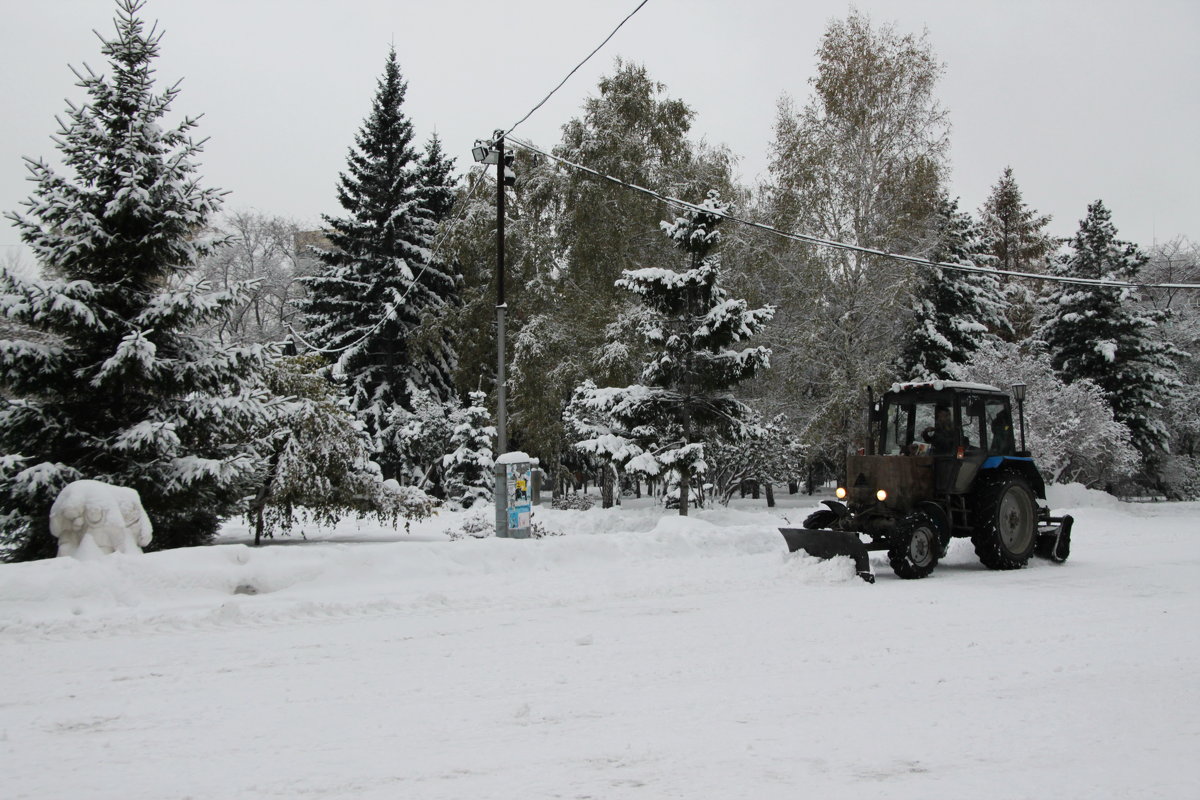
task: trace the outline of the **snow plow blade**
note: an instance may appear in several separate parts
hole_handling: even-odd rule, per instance
[[[1069,514],[1062,517],[1046,519],[1044,524],[1040,525],[1034,552],[1039,556],[1058,563],[1066,562],[1070,552],[1071,531],[1073,524],[1073,518]]]
[[[871,570],[867,549],[855,533],[830,530],[779,528],[788,545],[790,552],[802,551],[816,558],[827,559],[839,556],[847,556],[853,559],[858,576],[869,583],[875,583],[875,577]]]

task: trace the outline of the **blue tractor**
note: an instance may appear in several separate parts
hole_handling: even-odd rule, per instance
[[[836,490],[837,501],[824,501],[825,508],[812,513],[799,528],[780,529],[792,553],[801,550],[821,558],[845,555],[854,558],[859,576],[874,583],[868,552],[886,550],[892,570],[901,578],[914,579],[931,575],[953,538],[970,538],[981,562],[991,570],[1021,569],[1035,553],[1061,563],[1070,555],[1071,516],[1052,517],[1045,501],[1045,484],[1024,442],[1023,384],[1013,384],[1020,421],[1020,438],[1015,437],[1010,396],[996,386],[948,381],[894,384],[878,402],[869,401],[870,434],[865,449],[847,457],[845,480]]]

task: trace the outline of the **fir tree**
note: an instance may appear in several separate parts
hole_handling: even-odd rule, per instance
[[[1050,353],[1053,366],[1066,384],[1084,378],[1097,384],[1112,407],[1115,418],[1130,428],[1134,445],[1146,460],[1166,448],[1166,430],[1154,413],[1172,395],[1179,384],[1174,358],[1186,355],[1163,339],[1158,325],[1166,318],[1164,312],[1138,306],[1135,289],[1085,285],[1056,284],[1048,296],[1048,313],[1038,334]],[[1075,235],[1069,242],[1069,251],[1051,265],[1052,275],[1126,282],[1135,282],[1148,259],[1136,245],[1119,240],[1108,209],[1098,200],[1090,206]]]
[[[902,374],[912,379],[945,379],[948,365],[965,363],[983,339],[995,331],[1010,333],[997,276],[929,267],[913,290],[913,326],[903,340],[900,363]],[[990,260],[983,254],[978,227],[969,214],[958,210],[957,201],[944,196],[939,205],[937,222],[938,244],[930,256],[933,261],[979,266]]]
[[[101,40],[111,73],[76,72],[88,101],[70,107],[56,139],[67,174],[60,174],[44,161],[28,161],[35,188],[23,213],[9,214],[49,280],[26,279],[6,270],[0,278],[0,315],[20,326],[0,344],[0,548],[11,558],[40,557],[55,552],[45,518],[58,491],[71,480],[90,478],[136,488],[154,525],[153,549],[206,542],[245,494],[259,462],[247,443],[247,430],[264,418],[263,396],[252,389],[264,355],[257,347],[223,348],[194,333],[238,299],[235,292],[210,293],[186,281],[187,272],[213,245],[202,236],[221,202],[218,191],[199,187],[194,159],[201,147],[188,137],[196,122],[189,118],[170,130],[160,125],[178,91],[177,86],[155,93],[152,64],[159,53],[160,33],[146,32],[138,15],[142,0],[118,0],[114,36]]]
[[[756,333],[774,313],[772,306],[749,311],[745,300],[729,299],[719,284],[719,259],[713,251],[721,241],[717,228],[727,208],[713,191],[701,206],[668,223],[661,223],[665,234],[687,259],[684,272],[652,267],[625,271],[616,284],[636,295],[655,320],[643,333],[652,354],[642,370],[640,383],[620,390],[596,390],[619,428],[648,440],[645,455],[634,457],[629,467],[649,472],[673,471],[679,475],[679,514],[687,515],[692,476],[703,470],[704,440],[714,435],[734,436],[745,429],[749,408],[732,396],[732,387],[769,365],[769,351],[764,347],[733,348]]]
[[[1055,249],[1055,240],[1044,230],[1051,220],[1050,215],[1040,215],[1025,204],[1011,167],[1006,167],[980,210],[983,248],[994,260],[994,265],[998,270],[1032,273],[1044,273],[1046,259]],[[1022,341],[1032,335],[1038,303],[1035,292],[1026,281],[1005,276],[1003,284],[1008,306],[1009,330],[1005,334],[1007,341]]]
[[[455,418],[450,445],[455,449],[443,458],[445,492],[448,502],[453,506],[465,509],[481,504],[490,503],[493,497],[493,457],[492,444],[496,435],[496,428],[489,424],[489,412],[485,406],[486,394],[480,390],[470,393],[470,402]]]
[[[310,338],[337,357],[332,373],[346,382],[349,404],[374,438],[377,457],[386,477],[396,477],[405,467],[392,447],[390,427],[398,409],[411,409],[413,392],[426,391],[443,401],[451,398],[456,358],[445,326],[437,321],[455,302],[459,279],[434,253],[436,225],[450,203],[447,185],[449,167],[435,138],[423,162],[412,145],[413,125],[401,110],[406,91],[394,50],[390,51],[370,112],[350,151],[347,172],[341,175],[337,195],[346,216],[325,218],[332,249],[319,254],[324,268],[307,282],[311,293],[304,312]]]
[[[454,160],[447,157],[442,148],[440,137],[435,133],[429,139],[418,166],[418,190],[432,218],[436,223],[441,224],[447,221],[454,206],[457,182],[454,172]]]

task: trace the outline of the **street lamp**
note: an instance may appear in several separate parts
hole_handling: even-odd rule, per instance
[[[499,152],[491,147],[492,143],[477,139],[475,145],[472,149],[472,154],[475,162],[493,165],[498,163],[499,157]]]

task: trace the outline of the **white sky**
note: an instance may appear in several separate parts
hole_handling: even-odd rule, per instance
[[[410,89],[405,107],[422,142],[435,128],[463,171],[470,166],[472,142],[520,119],[637,4],[637,0],[508,0],[504,3],[475,0],[151,0],[142,15],[166,30],[157,70],[163,84],[184,78],[175,114],[204,114],[198,133],[211,138],[200,161],[205,184],[230,191],[226,210],[253,208],[315,224],[321,213],[339,213],[333,189],[355,133],[365,117],[391,41]],[[1091,200],[1104,199],[1122,236],[1144,245],[1181,235],[1200,238],[1200,157],[1195,139],[1200,123],[1200,5],[1191,0],[1088,0],[859,0],[858,8],[909,33],[928,28],[933,46],[947,68],[938,93],[952,120],[952,190],[974,211],[1006,165],[1013,167],[1027,204],[1053,216],[1052,233],[1072,234]],[[819,40],[829,18],[845,16],[850,4],[829,0],[652,0],[516,134],[550,147],[618,56],[647,65],[650,75],[697,111],[692,133],[729,146],[742,158],[742,177],[750,182],[764,173],[776,101],[784,91],[804,102]],[[0,212],[17,209],[30,190],[21,156],[57,157],[50,139],[67,98],[82,99],[67,65],[105,66],[93,30],[109,33],[115,5],[108,0],[0,0]],[[0,221],[0,256],[19,241],[7,221]]]

